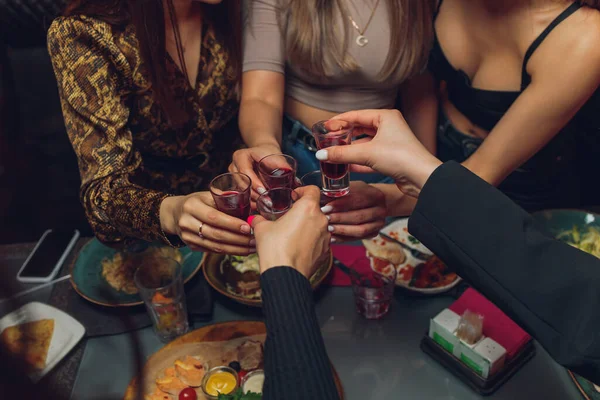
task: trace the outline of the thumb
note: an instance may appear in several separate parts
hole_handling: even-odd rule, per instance
[[[321,193],[319,189],[315,186],[301,186],[303,187],[296,188],[294,191],[298,194],[299,198],[298,200],[303,199],[309,199],[313,201],[319,202]]]
[[[267,222],[267,220],[263,217],[259,215],[252,215],[248,217],[247,222],[252,228],[253,229],[255,229],[257,225],[258,225],[264,222]]]
[[[370,156],[370,149],[369,147],[370,143],[359,143],[346,146],[334,146],[319,150],[315,155],[318,160],[339,164],[356,164],[366,166],[371,166],[369,162]]]

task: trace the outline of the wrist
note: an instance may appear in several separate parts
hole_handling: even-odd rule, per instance
[[[413,164],[414,167],[410,174],[405,177],[413,184],[418,196],[418,194],[426,183],[429,178],[432,174],[442,163],[441,161],[431,154],[427,153],[421,157],[415,162]]]
[[[461,165],[487,182],[493,186],[497,186],[504,178],[498,180],[497,178],[499,174],[488,167],[493,164],[487,163],[478,163],[474,157],[471,157],[461,163]]]
[[[177,228],[176,230],[177,223],[174,215],[174,211],[182,196],[166,196],[162,201],[160,205],[159,212],[160,223],[162,231],[166,234],[173,235],[177,234]]]
[[[288,256],[284,254],[275,254],[271,256],[268,256],[263,253],[262,256],[259,251],[259,258],[260,270],[261,274],[265,272],[270,269],[278,267],[288,267],[292,268],[296,270],[306,277],[307,273],[306,274],[307,268],[301,268],[302,266],[301,262],[295,258]]]
[[[278,256],[272,257],[259,254],[259,260],[260,270],[261,274],[272,268],[284,266],[293,268],[294,264],[291,258],[283,256]]]
[[[280,144],[277,140],[274,139],[270,140],[263,140],[259,142],[254,142],[251,144],[249,144],[249,147],[254,148],[259,147],[272,149],[275,153],[277,153],[281,152],[281,146]]]

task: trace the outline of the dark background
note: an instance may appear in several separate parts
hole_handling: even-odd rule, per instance
[[[75,156],[65,131],[56,84],[50,60],[46,48],[46,30],[53,18],[59,14],[67,0],[0,0],[0,244],[37,240],[47,228],[77,228],[86,236],[92,235],[78,198],[80,180]]]

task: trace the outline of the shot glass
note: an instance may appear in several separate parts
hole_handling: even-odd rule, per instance
[[[241,219],[245,221],[249,216],[251,207],[250,205],[251,187],[252,181],[246,174],[235,172],[237,173],[228,173],[220,175],[213,179],[210,184],[210,190],[218,210],[231,216]]]
[[[356,271],[351,277],[356,309],[358,313],[367,319],[379,319],[385,316],[389,311],[395,286],[397,272],[395,268],[390,268],[386,270],[385,274],[372,270],[368,259],[361,258],[352,265],[352,269]]]
[[[316,123],[312,128],[312,132],[317,146],[319,150],[334,146],[350,145],[354,128],[353,124],[345,121],[337,120],[329,120]],[[349,193],[350,179],[349,168],[349,164],[336,164],[325,162],[320,162],[320,168],[323,175],[323,191],[326,196],[335,198],[344,196]]]
[[[323,176],[320,170],[316,170],[308,173],[301,178],[302,184],[304,186],[317,186],[321,191],[320,201],[320,205],[323,206],[330,202],[334,200],[334,198],[329,197],[324,194],[323,187]]]
[[[178,262],[169,258],[156,258],[140,266],[135,272],[134,280],[152,320],[155,333],[162,342],[166,343],[187,332],[189,328],[187,310],[183,285],[182,268]]]
[[[295,183],[297,167],[297,162],[293,157],[282,154],[274,154],[263,157],[258,164],[258,173],[267,189],[286,188],[292,189],[295,187]]]
[[[277,188],[275,189],[271,189],[261,195],[260,196],[257,201],[257,209],[261,216],[270,221],[275,221],[284,215],[291,208],[293,204],[299,197],[293,189],[285,188]]]

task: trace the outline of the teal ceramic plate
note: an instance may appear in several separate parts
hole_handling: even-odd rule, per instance
[[[82,248],[71,270],[71,282],[73,287],[77,293],[87,300],[93,303],[105,306],[114,307],[120,307],[133,306],[143,304],[143,302],[138,294],[128,294],[117,290],[111,287],[102,276],[102,260],[111,258],[116,254],[117,250],[104,245],[96,239],[92,239]],[[204,253],[196,252],[192,252],[188,247],[179,249],[184,261],[182,265],[184,281],[186,282],[190,279],[199,271]]]
[[[561,233],[570,230],[575,226],[581,230],[588,226],[592,226],[600,228],[600,215],[581,210],[559,209],[555,210],[546,210],[534,213],[533,217],[539,227],[546,230],[550,235],[557,236]]]
[[[575,384],[582,394],[586,400],[600,400],[600,387],[595,386],[594,384],[587,380],[569,371],[569,375],[573,380]]]
[[[533,214],[536,223],[540,228],[544,229],[550,234],[556,237],[562,232],[570,230],[575,226],[582,232],[586,226],[592,226],[600,228],[600,215],[580,210],[545,210]],[[585,399],[590,400],[600,400],[600,388],[596,388],[594,384],[587,380],[569,371],[569,374],[577,387]]]

